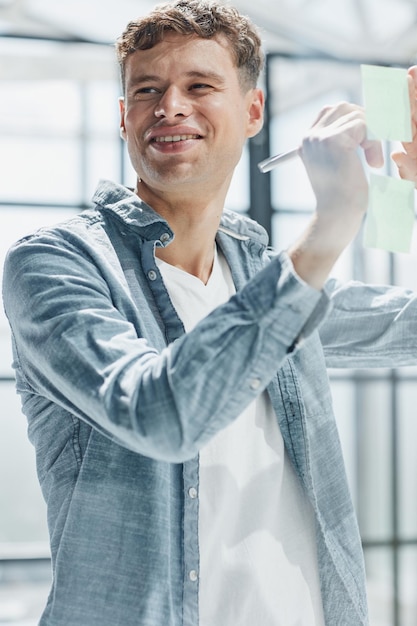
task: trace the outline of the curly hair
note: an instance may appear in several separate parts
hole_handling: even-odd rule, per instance
[[[233,7],[224,5],[214,0],[176,0],[176,1],[158,5],[147,15],[132,21],[127,24],[126,28],[116,42],[116,54],[120,69],[121,80],[123,88],[125,83],[125,63],[128,56],[136,51],[149,49],[162,41],[167,31],[185,35],[195,35],[199,37],[209,39],[222,34],[227,40],[240,76],[242,86],[247,89],[256,86],[264,61],[261,39],[255,26],[248,17],[242,15]]]

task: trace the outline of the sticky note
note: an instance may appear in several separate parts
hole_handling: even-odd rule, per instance
[[[369,206],[364,228],[364,245],[373,248],[378,248],[393,252],[410,252],[414,221],[414,182],[378,175],[371,173],[369,187]]]
[[[395,141],[412,141],[411,113],[406,69],[367,65],[361,65],[362,86],[365,109],[365,115],[369,139],[383,139]]]

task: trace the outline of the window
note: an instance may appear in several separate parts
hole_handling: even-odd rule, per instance
[[[17,60],[22,60],[18,78],[0,81],[1,182],[0,187],[0,259],[14,240],[42,225],[60,221],[88,206],[98,178],[108,178],[131,185],[136,180],[118,133],[118,87],[112,51],[104,47],[29,41],[9,44]],[[417,374],[412,367],[402,371],[330,371],[334,403],[349,481],[360,524],[366,559],[372,626],[414,626],[417,609],[417,457],[414,451],[417,429],[414,408],[417,403]],[[268,227],[274,247],[283,248],[299,233],[311,215],[315,203],[306,174],[299,159],[282,165],[266,176],[256,173],[256,160],[295,147],[323,104],[343,99],[361,102],[359,65],[328,60],[287,58],[270,54],[267,67],[268,115],[265,133],[249,142],[236,172],[226,204],[229,208],[247,213]],[[0,421],[0,547],[0,622],[26,623],[37,618],[44,604],[50,580],[45,507],[35,474],[34,452],[26,437],[26,424],[14,389],[8,324],[2,312],[0,318],[0,391],[4,417]],[[415,254],[393,256],[385,252],[364,249],[359,238],[342,257],[334,271],[338,277],[377,282],[393,282],[416,289]]]
[[[357,371],[330,371],[334,406],[351,490],[358,517],[365,555],[372,626],[413,626],[417,612],[417,512],[416,508],[417,466],[414,444],[417,436],[417,422],[415,418],[417,371],[414,367],[392,371],[383,370]],[[311,58],[298,60],[293,58],[270,54],[267,63],[268,107],[267,145],[271,155],[297,147],[306,129],[310,127],[322,106],[344,100],[362,103],[360,65]],[[273,246],[280,250],[294,240],[308,220],[314,207],[314,199],[307,176],[298,158],[279,166],[270,173],[270,196],[262,202],[269,202],[269,225]],[[392,283],[413,289],[417,287],[415,268],[417,250],[415,240],[411,255],[393,255],[384,251],[364,248],[360,236],[342,256],[334,269],[334,275],[343,280],[351,278],[376,283]],[[395,146],[385,145],[385,174],[396,175],[390,165],[389,153]],[[263,181],[257,183],[257,191],[262,195]],[[256,209],[251,207],[252,215],[256,215]]]

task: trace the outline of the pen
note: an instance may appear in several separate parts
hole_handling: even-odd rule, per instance
[[[301,148],[297,148],[268,158],[258,163],[258,167],[262,173],[266,173],[272,169],[278,164],[291,159],[299,155],[300,149]]]

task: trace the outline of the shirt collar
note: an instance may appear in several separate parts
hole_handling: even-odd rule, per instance
[[[172,238],[173,234],[167,222],[155,211],[135,194],[133,190],[108,180],[101,180],[92,199],[98,210],[112,213],[127,226],[139,231],[148,239],[160,239],[164,237],[165,241]],[[221,219],[219,230],[222,234],[243,241],[254,241],[263,247],[268,244],[268,237],[266,232],[258,223],[243,215],[224,208]]]

